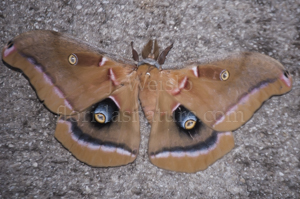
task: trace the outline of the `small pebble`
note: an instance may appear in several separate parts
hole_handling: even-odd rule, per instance
[[[283,176],[285,175],[281,172],[279,172],[280,177],[281,176]]]
[[[91,189],[87,186],[86,187],[86,191],[87,193],[91,193]]]

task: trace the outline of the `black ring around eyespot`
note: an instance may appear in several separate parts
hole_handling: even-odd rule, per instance
[[[189,137],[194,135],[198,133],[199,133],[199,129],[203,127],[202,122],[199,118],[197,118],[194,114],[183,106],[182,105],[178,107],[173,113],[174,114],[173,117],[175,121],[174,121],[180,132],[188,136]],[[184,123],[183,125],[182,121],[188,118],[191,113],[194,117],[195,116],[196,120],[192,119],[196,122],[193,127],[194,128],[188,129],[184,128]]]

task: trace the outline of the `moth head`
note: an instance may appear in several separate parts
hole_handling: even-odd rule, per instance
[[[160,53],[159,52],[159,48],[158,44],[156,40],[149,40],[149,41],[144,47],[142,51],[142,55],[143,59],[142,61],[139,61],[138,53],[137,52],[133,47],[133,42],[131,42],[132,53],[133,55],[133,59],[138,62],[137,66],[143,65],[144,64],[148,64],[156,67],[160,69],[161,69],[161,65],[163,65],[166,59],[166,57],[173,46],[173,43]]]

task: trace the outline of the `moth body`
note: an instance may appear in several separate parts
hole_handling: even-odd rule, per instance
[[[119,166],[133,162],[137,156],[140,142],[139,109],[139,102],[151,128],[148,152],[151,163],[163,169],[189,173],[203,170],[230,151],[234,146],[234,140],[232,132],[249,120],[262,103],[273,95],[280,95],[292,90],[292,77],[279,62],[265,55],[252,52],[246,52],[235,54],[224,59],[203,64],[195,63],[188,65],[182,69],[164,70],[162,66],[173,45],[168,47],[160,53],[157,41],[149,41],[141,52],[143,60],[139,61],[139,56],[131,44],[134,61],[120,60],[96,48],[64,34],[51,31],[39,30],[21,34],[7,43],[2,52],[2,60],[8,66],[21,70],[28,79],[35,90],[40,100],[54,113],[59,115],[55,132],[56,139],[78,159],[89,165],[99,167]]]

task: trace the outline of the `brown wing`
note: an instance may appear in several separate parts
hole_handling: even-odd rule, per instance
[[[127,76],[135,69],[135,66],[128,65],[124,63],[117,62],[110,58],[104,53],[84,43],[63,34],[52,31],[39,30],[21,34],[7,44],[2,51],[2,60],[8,65],[19,69],[25,74],[36,91],[39,97],[49,109],[55,113],[65,115],[69,115],[78,111],[82,111],[100,100],[108,97],[113,91],[121,86],[128,80]]]
[[[139,99],[140,97],[142,107],[146,115],[148,120],[151,124],[151,132],[149,140],[149,145],[148,152],[150,160],[154,165],[164,169],[182,172],[186,172],[190,173],[205,169],[210,165],[227,153],[234,147],[234,139],[231,132],[217,132],[208,127],[198,119],[197,120],[194,128],[188,130],[183,128],[180,124],[183,121],[177,116],[185,113],[183,110],[188,111],[177,102],[173,96],[163,89],[161,83],[165,82],[163,77],[159,71],[155,68],[144,65],[139,67],[138,72],[140,79],[140,88]]]
[[[137,85],[138,85],[133,78],[133,86],[127,85],[115,91],[107,98],[95,104],[84,111],[75,115],[69,116],[63,116],[59,118],[54,136],[78,159],[92,166],[103,167],[125,165],[135,160],[137,156],[140,142],[138,106]],[[105,111],[112,112],[112,118],[110,122],[106,123],[99,123],[95,117],[96,109],[105,102]]]
[[[135,160],[138,151],[140,139],[138,111],[137,84],[135,66],[129,65],[119,61],[115,61],[105,54],[88,45],[63,34],[51,31],[44,31],[40,30],[21,34],[5,46],[2,53],[2,60],[8,65],[21,70],[25,74],[36,91],[39,97],[50,110],[62,116],[58,120],[55,133],[55,137],[80,160],[92,166],[114,166],[126,164]]]
[[[200,120],[213,129],[219,131],[230,131],[236,129],[249,120],[255,111],[260,107],[262,103],[273,95],[279,95],[289,91],[292,86],[292,79],[289,74],[279,62],[267,56],[257,53],[247,53],[249,52],[231,56],[226,59],[203,65],[193,64],[187,68],[179,70],[174,70],[162,71],[164,89],[177,101],[188,109],[194,111]]]

